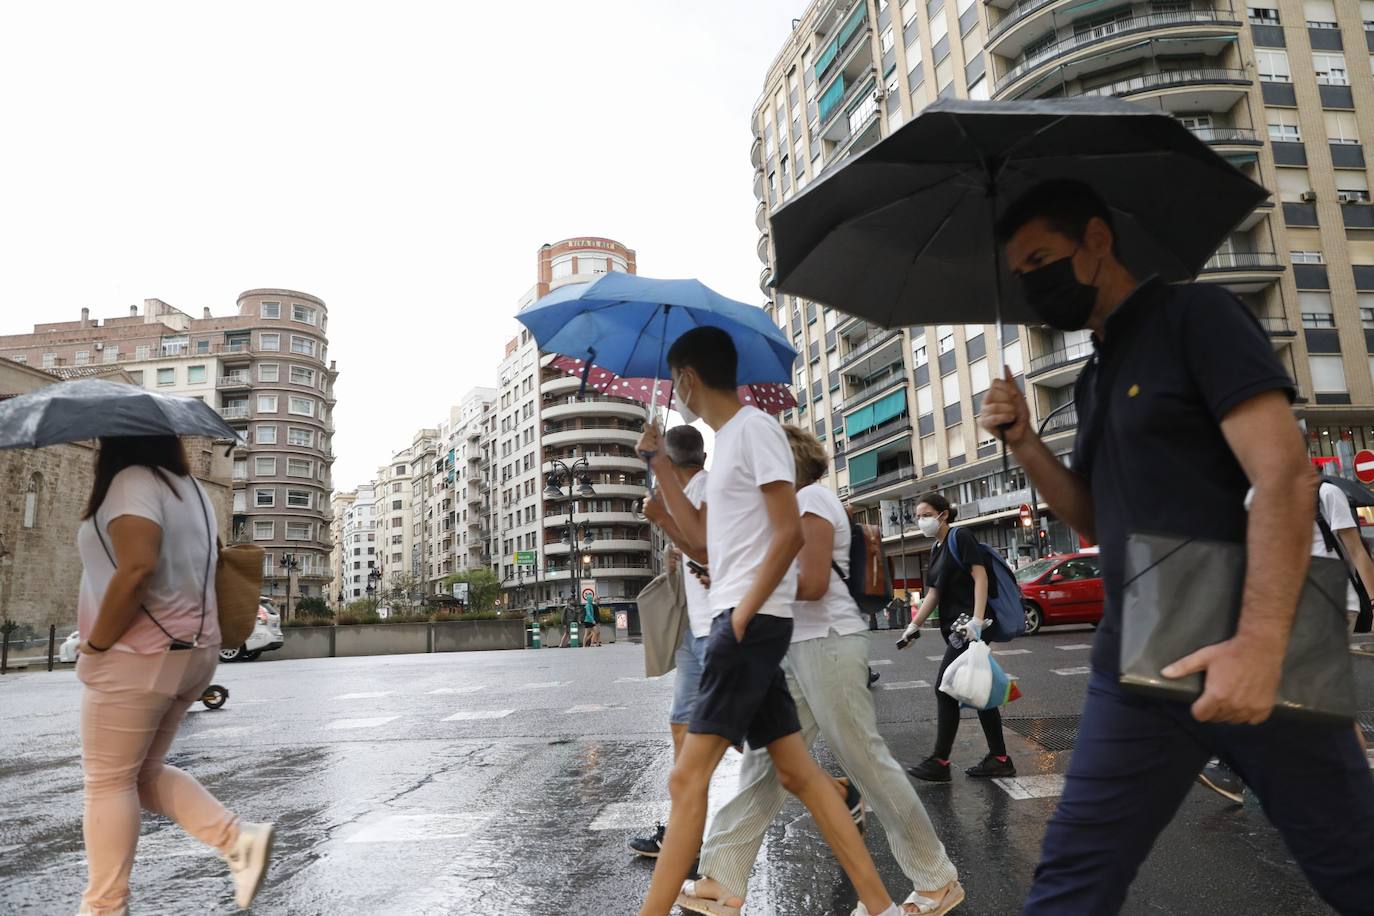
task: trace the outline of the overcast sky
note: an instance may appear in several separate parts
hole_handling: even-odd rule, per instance
[[[12,3],[0,13],[0,116],[8,138],[0,149],[6,192],[0,208],[0,246],[6,267],[0,333],[23,332],[34,322],[75,320],[84,305],[104,319],[155,296],[198,316],[203,306],[230,315],[238,292],[255,287],[285,287],[317,294],[330,306],[330,357],[339,363],[335,487],[355,487],[472,386],[493,383],[503,344],[515,331],[515,302],[534,282],[538,246],[574,235],[607,235],[636,249],[640,274],[658,277],[696,276],[724,294],[759,305],[749,119],[768,67],[807,0],[671,0],[489,3],[182,3]]]

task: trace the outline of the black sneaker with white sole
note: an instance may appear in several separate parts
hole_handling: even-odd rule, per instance
[[[1197,781],[1237,805],[1242,805],[1244,801],[1245,784],[1234,771],[1219,760],[1212,759],[1197,776]]]
[[[844,783],[846,791],[845,798],[845,804],[848,809],[852,819],[861,834],[865,832],[865,810],[861,794],[853,782],[846,779]]]
[[[627,845],[630,850],[638,855],[649,858],[656,858],[660,855],[666,828],[664,824],[658,824],[650,836],[633,838],[628,841]]]

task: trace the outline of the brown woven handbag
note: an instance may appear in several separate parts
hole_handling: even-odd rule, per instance
[[[243,544],[220,548],[215,582],[222,647],[236,648],[244,643],[255,627],[261,589],[264,550],[257,545]]]

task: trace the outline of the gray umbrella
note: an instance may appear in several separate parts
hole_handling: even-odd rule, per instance
[[[238,435],[213,408],[196,398],[158,394],[127,384],[97,379],[53,384],[0,403],[0,448],[34,448],[106,437],[149,436],[197,436],[238,441]]]

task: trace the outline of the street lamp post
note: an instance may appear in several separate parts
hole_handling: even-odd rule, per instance
[[[282,554],[282,567],[285,571],[286,575],[286,602],[285,613],[282,618],[283,623],[290,619],[291,607],[291,574],[300,567],[299,560],[292,554]]]
[[[594,540],[588,521],[574,522],[575,496],[589,497],[596,495],[588,477],[589,461],[583,456],[568,464],[559,459],[551,459],[553,470],[548,474],[544,497],[549,500],[564,499],[563,486],[567,486],[568,514],[567,530],[563,541],[569,545],[569,571],[571,587],[571,600],[575,606],[580,596],[580,569],[581,547],[590,547]]]
[[[1075,406],[1075,402],[1071,400],[1054,409],[1043,418],[1037,427],[1037,437],[1042,439],[1045,430],[1050,421],[1056,416],[1065,411],[1071,409]],[[1038,499],[1034,483],[1027,474],[1027,481],[1030,492],[1030,504],[1033,519],[1038,511]],[[1032,531],[1034,553],[1037,559],[1041,558],[1041,541],[1037,532]],[[1010,488],[1010,481],[1007,481],[1008,491]]]
[[[372,602],[372,606],[371,610],[375,615],[378,605],[378,594],[380,582],[382,578],[382,573],[377,568],[373,567],[369,572],[367,577],[368,581],[366,591]]]
[[[904,606],[910,610],[908,577],[906,569],[907,557],[905,542],[905,532],[908,525],[915,522],[908,509],[908,497],[898,497],[897,506],[889,514],[888,523],[899,526],[899,546],[904,595],[908,600],[904,601]],[[908,621],[903,619],[898,622],[904,627]]]

